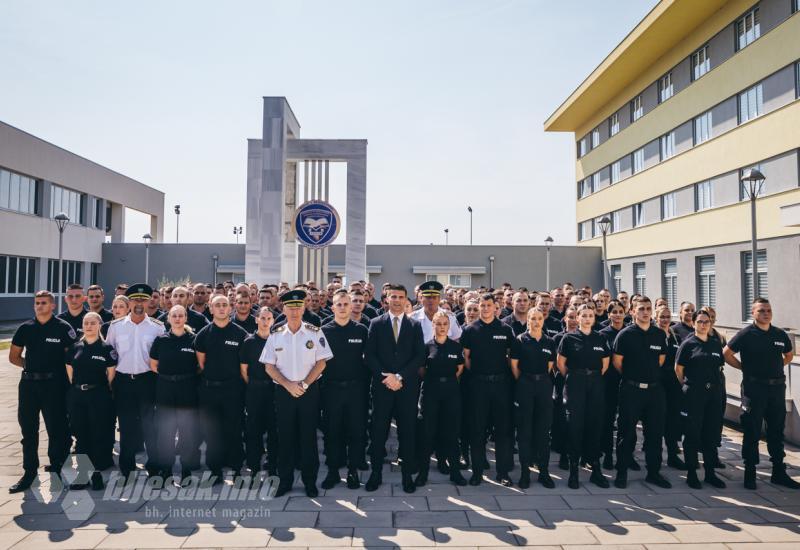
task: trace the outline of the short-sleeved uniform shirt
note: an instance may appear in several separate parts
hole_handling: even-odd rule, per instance
[[[578,330],[566,334],[559,343],[558,354],[565,357],[568,373],[580,370],[602,372],[603,359],[610,356],[610,351],[605,337],[593,330],[586,334]]]
[[[423,333],[423,340],[426,342],[434,338],[434,329],[432,320],[428,318],[423,308],[420,308],[409,315],[409,318],[416,320],[420,323]],[[455,315],[451,312],[447,312],[450,323],[448,331],[448,337],[455,340],[460,338],[462,331]],[[446,311],[441,309],[438,311]]]
[[[207,318],[202,314],[191,309],[187,309],[187,314],[186,325],[190,326],[194,332],[196,334],[210,323]],[[169,312],[163,312],[157,317],[164,325],[166,330],[170,331],[170,325],[168,321]]]
[[[678,337],[671,329],[666,335],[666,355],[664,363],[662,367],[663,376],[669,377],[670,381],[674,378],[674,368],[677,355],[681,340]]]
[[[89,384],[103,386],[108,384],[107,372],[108,368],[116,367],[118,358],[117,353],[112,346],[99,339],[90,344],[83,340],[77,342],[67,351],[66,364],[71,365],[73,372],[72,385]]]
[[[544,321],[544,325],[543,329],[545,334],[552,338],[564,330],[564,326],[562,322],[562,318],[556,317],[553,314],[555,310],[551,310],[549,315]]]
[[[682,322],[677,322],[672,324],[671,328],[677,337],[679,343],[683,342],[686,339],[694,334],[694,328]]]
[[[511,327],[513,334],[515,338],[527,331],[527,322],[521,322],[512,314],[501,319],[501,322]]]
[[[47,322],[41,323],[35,318],[27,321],[19,326],[12,339],[12,345],[25,348],[25,372],[64,374],[65,358],[67,349],[77,341],[77,333],[68,323],[52,315]]]
[[[194,342],[196,335],[185,332],[180,336],[176,336],[172,331],[156,337],[152,344],[149,355],[150,358],[158,361],[158,373],[172,376],[198,374],[198,364]]]
[[[549,312],[548,318],[553,318],[559,322],[563,319],[564,314],[564,310],[560,311],[554,308],[551,308]]]
[[[623,328],[615,339],[613,353],[623,356],[622,367],[622,379],[642,383],[653,383],[660,380],[661,372],[660,357],[666,355],[666,337],[665,332],[652,324],[644,331],[635,323]]]
[[[610,323],[601,330],[599,332],[606,340],[609,350],[613,350],[614,341],[619,333],[622,329],[617,330]],[[618,383],[618,380],[621,378],[619,372],[611,364],[604,375],[604,379],[608,379],[610,383]]]
[[[544,334],[537,340],[528,332],[524,332],[515,338],[512,344],[510,355],[511,359],[518,360],[518,367],[522,374],[539,375],[548,373],[548,363],[555,361],[557,348],[555,342],[550,338]]]
[[[214,323],[209,324],[196,335],[195,342],[195,351],[207,354],[202,374],[204,379],[211,381],[228,381],[241,378],[240,365],[240,349],[248,334],[240,327],[229,321],[223,328]]]
[[[156,337],[164,333],[164,324],[156,319],[145,316],[141,322],[134,323],[130,313],[125,317],[112,321],[107,332],[108,336],[106,341],[114,347],[119,356],[117,368],[117,373],[135,375],[150,372],[149,353],[152,343]]]
[[[753,322],[739,331],[726,345],[735,353],[739,353],[744,377],[763,379],[769,379],[780,378],[784,376],[783,354],[787,353],[792,351],[792,344],[786,332],[772,324],[767,331],[758,328]]]
[[[114,319],[113,314],[112,312],[105,308],[101,308],[100,310],[96,312],[100,315],[102,322],[103,323],[107,323],[113,320]]]
[[[478,319],[466,327],[462,332],[461,343],[465,349],[470,350],[470,368],[473,375],[500,375],[509,373],[508,355],[514,338],[511,328],[496,319],[488,323]]]
[[[434,339],[426,342],[425,374],[425,379],[428,380],[442,378],[455,379],[458,368],[458,366],[464,364],[463,347],[460,343],[448,337],[443,343],[439,343]]]
[[[724,359],[722,353],[722,345],[718,339],[708,337],[705,342],[693,334],[682,341],[677,354],[676,363],[684,367],[684,375],[686,383],[690,387],[708,384],[720,384],[720,369],[724,364]]]
[[[326,338],[333,356],[327,362],[325,370],[325,379],[338,381],[365,380],[369,378],[370,374],[365,362],[364,356],[368,332],[367,327],[351,320],[345,325],[340,325],[333,320],[323,326],[321,330]]]
[[[240,350],[240,363],[247,365],[248,380],[270,380],[266,372],[265,366],[259,359],[267,341],[256,333],[247,337],[243,343]]]
[[[308,323],[302,323],[296,332],[292,333],[287,324],[271,335],[266,344],[260,358],[261,363],[274,365],[277,370],[289,381],[303,381],[318,361],[331,359],[333,355],[324,333],[317,327]]]
[[[257,329],[257,324],[255,316],[249,315],[243,320],[239,320],[235,314],[231,316],[231,322],[238,325],[242,328],[249,334],[253,334]]]
[[[79,315],[73,316],[68,309],[57,315],[58,318],[66,322],[78,333],[82,332],[82,327],[83,319],[87,313],[87,309],[82,309]]]

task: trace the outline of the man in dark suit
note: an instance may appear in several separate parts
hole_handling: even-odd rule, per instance
[[[373,411],[370,438],[370,453],[372,472],[365,487],[367,491],[375,491],[382,484],[382,467],[386,452],[385,447],[392,417],[397,421],[400,455],[402,462],[402,484],[404,492],[411,493],[416,489],[413,480],[415,453],[415,431],[419,384],[418,371],[424,362],[425,348],[421,326],[404,314],[404,307],[407,300],[407,289],[401,285],[390,285],[386,292],[389,311],[372,320],[369,329],[365,353],[368,366],[372,373]]]

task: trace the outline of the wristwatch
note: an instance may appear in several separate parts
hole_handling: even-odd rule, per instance
[[[397,373],[395,375],[398,381],[402,382],[403,378],[401,374]]]
[[[299,382],[300,386],[304,391],[308,389],[309,386],[305,381],[301,381]]]

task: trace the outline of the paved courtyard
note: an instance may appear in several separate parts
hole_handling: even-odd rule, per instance
[[[280,499],[239,500],[227,486],[185,501],[163,491],[148,499],[141,496],[59,492],[43,473],[40,490],[10,496],[6,490],[21,474],[21,451],[16,414],[16,386],[20,373],[7,362],[7,351],[0,352],[0,549],[164,548],[349,547],[430,547],[487,548],[505,546],[528,546],[573,549],[602,547],[629,550],[665,550],[669,544],[706,550],[773,548],[800,549],[800,494],[769,484],[769,462],[760,465],[758,491],[748,493],[741,485],[743,470],[739,455],[739,433],[726,428],[721,456],[727,467],[719,473],[729,483],[726,490],[689,490],[680,472],[666,468],[665,473],[675,487],[667,491],[645,484],[642,473],[632,472],[628,490],[602,489],[588,484],[588,472],[582,473],[580,490],[568,490],[562,473],[554,463],[550,470],[558,477],[554,491],[535,484],[530,489],[506,488],[487,482],[480,486],[456,488],[433,468],[429,485],[410,496],[401,492],[398,471],[384,474],[384,485],[375,493],[338,487],[309,500],[299,488]],[[787,460],[792,476],[800,477],[800,451],[789,447]]]

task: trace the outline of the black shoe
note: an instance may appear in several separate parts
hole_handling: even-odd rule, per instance
[[[287,483],[287,484],[280,483],[278,487],[274,496],[276,498],[278,498],[285,495],[286,494],[291,491],[292,487],[292,485]]]
[[[460,461],[459,462],[459,469],[462,470],[466,470],[470,468],[470,461],[469,457],[462,457]]]
[[[47,472],[60,472],[61,470],[61,465],[53,465],[49,464],[44,466],[44,471]]]
[[[423,487],[427,483],[428,477],[428,473],[429,473],[428,469],[421,469],[414,481],[415,486],[419,487]]]
[[[713,468],[707,468],[705,475],[704,482],[716,488],[721,489],[725,488],[726,486],[725,482],[718,477],[716,475]]]
[[[309,484],[305,485],[305,492],[308,498],[316,498],[318,495],[318,490],[315,484]]]
[[[668,456],[667,464],[668,466],[677,470],[684,471],[688,470],[687,466],[681,458],[676,454],[672,454]]]
[[[540,471],[538,477],[538,482],[546,488],[551,489],[555,488],[555,484],[549,473],[548,469],[540,467]]]
[[[672,486],[670,482],[658,472],[648,472],[645,481],[657,486],[661,488],[671,488]]]
[[[338,470],[332,469],[328,471],[328,472],[325,478],[321,484],[321,487],[325,490],[331,489],[335,486],[341,481]]]
[[[609,481],[605,477],[602,472],[602,468],[598,460],[592,464],[592,473],[590,477],[590,482],[601,488],[609,488],[610,486]]]
[[[103,490],[105,487],[104,481],[102,475],[99,471],[94,471],[91,477],[91,490],[96,491]]]
[[[574,461],[570,461],[569,468],[568,488],[573,489],[579,489],[579,482],[578,463]]]
[[[411,474],[402,474],[402,488],[405,493],[414,493],[416,489],[416,486]]]
[[[720,460],[719,456],[715,456],[712,460],[708,461],[708,467],[715,469],[725,469],[726,465]]]
[[[358,466],[358,470],[363,471],[368,471],[370,468],[366,460],[363,460]]]
[[[355,469],[348,472],[346,480],[346,485],[348,489],[357,489],[361,486],[358,473]]]
[[[30,488],[36,478],[36,472],[32,471],[28,472],[26,471],[19,481],[13,485],[9,489],[9,493],[12,494],[22,492]]]
[[[614,485],[616,488],[623,489],[627,488],[627,471],[623,470],[618,470],[616,477],[614,481]]]
[[[483,471],[490,469],[490,465],[487,459],[485,458],[483,458],[482,463],[482,470],[485,470]]]
[[[698,490],[702,488],[702,485],[698,478],[696,470],[694,468],[690,468],[687,472],[687,477],[686,481],[688,486],[693,489],[697,489]]]
[[[467,481],[462,475],[459,470],[455,469],[450,473],[450,481],[458,486],[467,486]]]
[[[756,470],[754,466],[745,466],[744,483],[744,487],[749,490],[756,490],[757,487],[756,482]]]
[[[629,469],[633,471],[641,471],[641,467],[637,461],[632,457],[631,456],[629,460],[628,469]]]
[[[786,473],[784,464],[774,464],[771,479],[771,483],[792,489],[800,489],[800,483],[799,483],[793,479]]]
[[[482,473],[480,472],[474,472],[467,483],[471,486],[478,486],[481,484],[482,480]]]
[[[604,470],[612,470],[614,467],[613,457],[611,453],[607,453],[609,454],[605,454],[604,459],[602,465]]]
[[[513,487],[513,483],[510,478],[508,473],[501,473],[499,472],[496,477],[496,481],[505,487]]]
[[[450,473],[450,468],[448,464],[443,460],[439,460],[437,464],[438,471],[442,474],[446,475]]]
[[[365,486],[366,491],[373,492],[377,490],[382,483],[382,475],[380,471],[373,471],[370,475],[367,482]]]
[[[562,470],[569,470],[569,461],[567,455],[563,454],[561,454],[559,460],[558,467]]]
[[[521,474],[518,483],[519,488],[526,489],[530,487],[530,471],[528,467],[524,466],[521,469]]]

